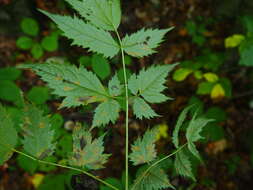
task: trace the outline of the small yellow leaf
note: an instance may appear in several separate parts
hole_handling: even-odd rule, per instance
[[[211,97],[212,99],[221,98],[225,96],[225,91],[221,85],[220,84],[216,84],[213,88],[211,92]]]
[[[244,39],[245,41],[245,36],[240,34],[235,34],[231,36],[229,36],[229,37],[225,39],[225,47],[228,48],[233,48],[239,46]]]
[[[166,124],[159,124],[157,127],[158,131],[156,139],[159,140],[161,138],[167,138],[168,136],[168,125]]]
[[[44,174],[37,173],[37,175],[36,173],[33,177],[32,175],[31,182],[36,189],[38,188],[38,187],[42,182],[45,176],[44,175]]]
[[[210,73],[206,73],[203,75],[205,79],[209,82],[217,82],[219,78],[215,73],[208,72]]]

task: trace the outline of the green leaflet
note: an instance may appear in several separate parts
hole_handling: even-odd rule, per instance
[[[180,114],[177,121],[175,128],[173,132],[172,141],[176,148],[179,148],[179,138],[178,140],[179,131],[181,127],[185,120],[188,113],[192,107],[192,105],[187,107],[180,113]]]
[[[199,161],[203,163],[203,161],[197,149],[196,148],[195,144],[192,142],[188,142],[188,148],[191,153],[198,159],[199,159]]]
[[[253,39],[249,39],[251,40],[248,40],[241,45],[239,50],[240,54],[240,59],[239,63],[240,65],[249,66],[253,66],[253,58],[252,54],[253,50],[253,46],[252,43]]]
[[[165,101],[168,100],[168,97],[161,93],[166,87],[164,85],[166,78],[168,74],[177,64],[173,64],[173,65],[162,65],[153,66],[151,67],[146,70],[143,69],[137,76],[134,74],[130,77],[129,82],[129,88],[132,93],[133,94],[142,96],[147,102],[152,103],[160,103]]]
[[[156,158],[157,154],[155,148],[155,142],[157,138],[157,133],[159,132],[155,129],[151,129],[153,130],[147,130],[142,138],[140,137],[137,139],[131,147],[132,152],[129,156],[130,159],[133,163],[133,165],[137,165],[145,163],[149,163],[153,161]]]
[[[164,171],[164,170],[159,167],[160,166],[156,166],[154,167],[148,171],[148,173],[143,177],[139,183],[131,188],[131,190],[161,190],[166,188],[170,188],[175,189],[170,183],[170,182],[167,175]],[[137,172],[136,180],[135,183],[138,182],[138,178],[143,175],[146,170],[148,167],[148,165],[141,167]]]
[[[188,143],[188,148],[193,155],[201,161],[202,161],[201,157],[200,157],[199,153],[194,144],[194,142],[195,142],[203,138],[200,134],[203,129],[209,122],[213,121],[213,119],[209,119],[203,118],[202,117],[196,118],[196,112],[194,116],[188,126],[186,132],[186,136]]]
[[[16,80],[21,77],[22,72],[18,69],[14,67],[3,67],[1,68],[0,69],[0,81],[3,80],[8,80],[12,81]]]
[[[203,118],[202,117],[196,118],[194,117],[190,122],[188,128],[187,126],[186,137],[188,142],[195,142],[203,138],[204,137],[200,136],[200,132],[204,129],[202,128],[205,127],[209,122],[214,121],[213,119],[209,119]]]
[[[107,99],[108,94],[99,80],[96,75],[82,67],[78,68],[73,65],[62,64],[46,63],[44,64],[29,64],[19,66],[22,68],[29,68],[35,71],[39,75],[40,75],[43,80],[48,83],[48,86],[54,90],[53,93],[60,96],[67,97],[63,101],[61,107],[74,107],[94,102],[103,101]]]
[[[102,80],[104,80],[110,76],[111,74],[111,68],[109,62],[106,58],[101,55],[95,54],[94,53],[91,59],[91,65],[92,69],[97,76]]]
[[[121,95],[121,94],[123,91],[123,87],[120,83],[119,78],[118,80],[118,76],[116,73],[109,82],[108,85],[109,94],[112,96],[117,96]]]
[[[67,37],[68,38],[73,40],[73,45],[77,45],[82,47],[84,48],[88,48],[89,50],[90,51],[102,54],[106,57],[111,57],[115,56],[118,52],[119,50],[119,46],[118,44],[112,37],[109,33],[103,30],[99,29],[92,25],[88,23],[86,23],[82,20],[75,16],[73,18],[69,16],[64,16],[52,14],[41,10],[42,14],[43,13],[52,19],[64,33],[63,35]]]
[[[107,154],[103,154],[104,150],[103,143],[104,135],[103,135],[96,139],[92,140],[92,137],[90,131],[88,131],[83,127],[79,125],[78,125],[74,127],[73,138],[73,151],[72,156],[70,160],[71,165],[82,167],[86,167],[90,169],[98,169],[103,168],[103,165],[107,162],[108,158],[111,155]]]
[[[24,122],[22,128],[24,132],[24,138],[22,142],[24,146],[24,150],[28,153],[37,158],[42,159],[52,154],[53,150],[54,150],[55,146],[52,142],[54,138],[54,132],[51,128],[50,120],[47,116],[43,116],[43,112],[34,106],[30,105],[29,105],[25,107],[24,114]]]
[[[82,1],[74,0],[64,0],[66,1],[76,10],[78,11],[81,16],[97,27],[106,30],[113,31],[117,29],[120,23],[121,19],[121,14],[120,1],[118,0],[80,0]]]
[[[192,172],[191,162],[190,162],[189,158],[185,152],[185,150],[182,150],[180,151],[176,154],[176,158],[174,164],[176,171],[179,175],[186,177],[188,177],[194,180],[195,182],[196,180]]]
[[[173,27],[172,27],[168,29],[161,29],[163,30],[155,29],[142,29],[135,33],[130,35],[126,35],[122,41],[123,45],[123,48],[126,53],[134,57],[142,57],[147,56],[156,52],[154,49],[163,41],[163,38],[166,33],[173,29]]]
[[[110,122],[115,123],[115,122],[119,116],[120,106],[120,105],[117,101],[113,100],[108,100],[98,105],[98,106],[95,110],[95,115],[94,115],[92,127],[101,126],[101,125],[103,126],[109,123]]]
[[[16,147],[18,137],[17,134],[16,130],[14,128],[13,124],[11,120],[8,116],[6,111],[4,107],[0,104],[0,144],[0,165],[1,165],[5,162],[11,157],[13,153],[12,149]]]
[[[135,97],[133,103],[133,110],[134,114],[138,119],[147,118],[149,119],[154,117],[159,116],[159,115],[155,113],[153,109],[141,98],[139,97]]]

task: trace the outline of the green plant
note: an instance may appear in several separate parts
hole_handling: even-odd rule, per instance
[[[108,64],[102,56],[112,58],[120,52],[122,64],[124,83],[121,83],[117,74],[112,77],[107,86],[103,85],[97,76],[82,66],[77,67],[67,63],[59,63],[47,62],[43,64],[28,64],[20,65],[19,68],[32,69],[47,83],[48,87],[52,89],[54,94],[64,98],[60,107],[65,108],[84,106],[93,103],[99,104],[94,112],[94,116],[91,127],[83,126],[79,123],[75,124],[73,132],[73,147],[67,161],[71,166],[56,162],[51,158],[57,145],[55,138],[55,133],[52,116],[48,117],[39,109],[33,105],[25,105],[21,133],[15,130],[11,119],[3,106],[0,106],[0,115],[1,119],[0,132],[1,141],[0,152],[1,164],[8,160],[14,152],[18,153],[42,164],[70,169],[88,176],[100,182],[109,188],[117,190],[121,188],[135,190],[157,190],[167,188],[174,188],[171,184],[162,164],[168,159],[175,155],[174,166],[178,174],[196,180],[192,170],[189,154],[191,154],[201,161],[201,157],[194,144],[202,138],[200,134],[204,127],[213,120],[194,114],[191,120],[187,120],[191,106],[183,110],[178,119],[174,130],[172,141],[176,149],[170,154],[159,159],[155,146],[158,132],[157,128],[148,129],[142,137],[138,137],[131,147],[131,153],[129,153],[129,104],[133,109],[133,114],[139,119],[149,119],[159,116],[149,104],[165,102],[170,99],[161,92],[165,89],[166,76],[177,65],[156,65],[146,69],[142,69],[138,74],[132,74],[128,79],[127,74],[125,54],[138,58],[150,55],[157,51],[153,50],[162,42],[164,35],[172,29],[143,29],[131,35],[126,35],[122,40],[117,29],[121,20],[120,0],[88,0],[84,1],[66,0],[85,20],[78,17],[62,16],[41,11],[53,20],[63,32],[63,35],[72,40],[74,44],[86,48],[93,52],[100,54],[94,56],[93,69],[98,76],[103,79],[109,76]],[[115,123],[121,110],[125,110],[125,172],[123,185],[117,185],[111,180],[103,180],[88,171],[103,168],[108,159],[112,155],[104,153],[104,143],[105,133],[94,139],[93,134],[94,129],[111,123]],[[137,172],[134,181],[129,180],[129,159],[134,166],[141,165]],[[179,136],[182,125],[186,126],[186,143],[181,143]],[[23,152],[16,148],[19,135],[23,137],[21,141]],[[97,69],[98,62],[107,65],[103,71]],[[44,102],[47,97],[37,101],[38,104]],[[113,38],[110,32],[115,32],[117,39]],[[34,92],[30,92],[30,99],[33,99]]]
[[[40,42],[39,41],[38,36],[39,38],[39,32],[40,30],[39,25],[37,21],[31,18],[23,18],[20,25],[22,32],[27,35],[21,36],[19,37],[16,42],[17,47],[21,49],[22,50],[30,50],[30,52],[33,57],[33,58],[38,59],[43,56],[44,52],[44,50],[49,52],[56,51],[58,48],[58,40],[59,32],[57,31],[53,31],[48,35],[42,38]]]
[[[220,68],[224,61],[224,55],[220,53],[218,53],[210,52],[209,50],[205,50],[202,55],[197,57],[192,60],[187,61],[183,61],[180,65],[180,69],[179,67],[173,74],[173,79],[178,82],[180,82],[186,80],[188,76],[192,75],[198,82],[198,87],[196,93],[196,94],[201,95],[209,95],[213,99],[226,97],[230,98],[231,96],[232,87],[229,79],[228,78],[220,77],[216,74],[219,68]]]
[[[199,46],[203,46],[205,43],[207,39],[206,40],[206,35],[208,32],[207,26],[214,22],[212,18],[204,19],[204,18],[200,16],[198,17],[197,17],[193,20],[187,20],[185,27],[188,33],[192,38],[192,42],[198,45]]]
[[[239,63],[241,65],[248,66],[252,66],[253,64],[253,42],[253,17],[248,15],[246,15],[240,18],[241,24],[244,28],[245,32],[245,34],[234,34],[230,36],[228,36],[225,40],[225,47],[228,48],[238,48],[238,52],[240,56]]]
[[[11,67],[7,67],[5,68],[1,68],[0,71],[0,100],[5,101],[9,103],[11,103],[19,107],[22,107],[23,104],[21,95],[22,97],[21,91],[17,85],[16,86],[15,80],[19,79],[21,75],[21,71],[15,68]]]

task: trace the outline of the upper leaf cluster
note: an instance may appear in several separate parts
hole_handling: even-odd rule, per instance
[[[62,16],[49,13],[42,10],[40,11],[52,19],[58,26],[63,32],[63,35],[72,40],[73,40],[73,45],[77,45],[86,48],[90,51],[98,53],[110,58],[114,57],[119,51],[121,49],[131,56],[138,57],[143,57],[152,54],[156,52],[154,49],[162,42],[165,34],[173,28],[161,30],[157,29],[146,29],[148,30],[143,29],[131,35],[126,35],[123,39],[121,43],[121,39],[115,40],[110,33],[110,31],[118,33],[116,29],[120,26],[121,16],[120,0],[80,0],[82,1],[74,0],[65,0],[76,10],[83,19],[78,18],[77,16],[72,17],[68,16]]]

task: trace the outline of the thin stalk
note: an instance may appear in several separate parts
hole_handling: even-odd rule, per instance
[[[122,42],[119,34],[117,30],[115,29],[116,34],[119,41],[120,45],[121,54],[122,62],[124,77],[125,94],[126,104],[125,124],[125,134],[126,132],[125,141],[125,170],[126,174],[125,183],[125,190],[128,190],[128,186],[129,186],[128,182],[129,170],[128,162],[129,154],[129,128],[128,124],[129,120],[129,104],[128,106],[129,102],[128,88],[128,84],[126,72],[125,58],[124,53]]]
[[[31,159],[40,163],[54,166],[63,168],[72,170],[80,172],[92,178],[109,187],[115,190],[119,190],[119,189],[103,180],[102,180],[94,175],[88,172],[81,169],[69,166],[59,164],[51,162],[41,160],[27,154],[23,152],[19,151],[15,149],[11,149],[15,152]]]
[[[187,144],[186,142],[185,144],[178,148],[177,150],[161,159],[157,161],[148,167],[146,171],[145,169],[145,171],[136,181],[132,187],[131,190],[135,190],[135,187],[140,183],[143,178],[144,177],[145,177],[150,170],[158,164],[165,160],[174,155],[183,149]]]

